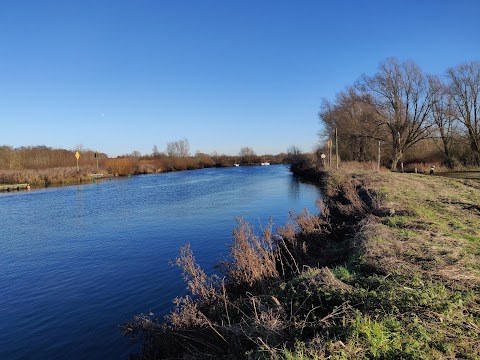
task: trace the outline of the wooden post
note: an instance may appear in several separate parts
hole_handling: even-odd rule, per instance
[[[332,155],[332,141],[330,138],[328,141],[329,157],[329,169],[331,169]]]
[[[339,161],[338,144],[338,136],[337,127],[335,130],[336,147],[336,167],[337,171],[339,167]]]

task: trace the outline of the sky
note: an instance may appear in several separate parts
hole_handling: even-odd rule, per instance
[[[41,145],[69,149],[83,148],[103,152],[112,157],[137,151],[143,155],[152,154],[155,144],[159,151],[165,151],[167,142],[188,139],[192,155],[197,152],[237,155],[242,147],[249,146],[259,155],[285,153],[293,144],[307,153],[317,144],[321,127],[318,116],[323,98],[333,101],[336,94],[354,83],[362,74],[373,75],[382,61],[389,57],[414,61],[427,73],[442,75],[449,67],[480,59],[480,28],[478,24],[480,0],[321,1],[315,0],[0,0],[0,144],[16,147]]]

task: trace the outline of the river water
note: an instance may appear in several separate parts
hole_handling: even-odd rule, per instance
[[[276,227],[286,223],[290,209],[297,213],[305,208],[316,214],[315,202],[321,195],[317,187],[299,182],[284,165],[266,166],[208,169],[107,180],[92,184],[39,189],[28,192],[0,193],[0,359],[127,359],[129,353],[139,350],[120,332],[120,325],[137,314],[152,312],[157,315],[166,314],[172,307],[173,298],[186,292],[179,269],[168,264],[177,256],[181,246],[189,242],[198,262],[208,273],[217,262],[225,257],[231,240],[236,217],[241,216],[257,227],[266,226],[271,216]]]

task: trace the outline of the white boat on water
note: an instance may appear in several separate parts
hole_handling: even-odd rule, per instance
[[[270,162],[266,161],[265,156],[264,158],[264,162],[261,162],[262,167],[263,166],[270,165]]]

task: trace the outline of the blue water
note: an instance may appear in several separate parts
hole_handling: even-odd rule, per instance
[[[198,263],[208,271],[226,255],[237,216],[241,216],[256,226],[266,225],[271,216],[276,226],[281,226],[287,221],[289,209],[297,213],[305,208],[316,213],[315,200],[322,196],[316,187],[297,181],[283,165],[208,169],[153,175],[144,175],[93,184],[33,190],[29,192],[0,193],[0,359],[126,359],[128,354],[137,350],[121,332],[119,326],[136,314],[152,312],[162,316],[172,309],[172,299],[186,291],[178,269],[168,264],[169,260],[174,260],[183,244],[190,243]]]

